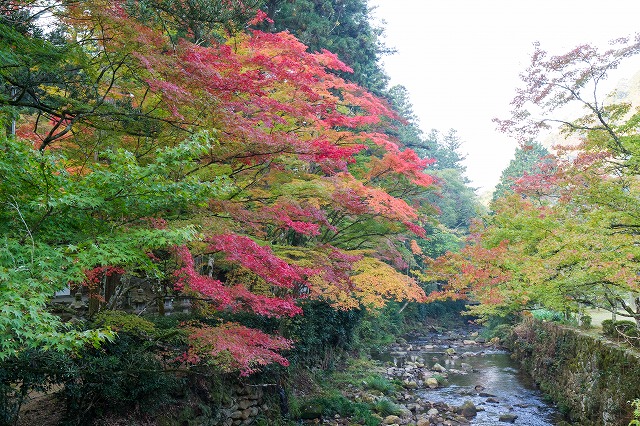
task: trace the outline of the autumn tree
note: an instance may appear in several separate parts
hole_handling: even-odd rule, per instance
[[[638,252],[637,201],[637,115],[630,105],[616,104],[597,90],[605,76],[626,57],[638,53],[640,39],[614,41],[611,49],[601,52],[591,46],[580,46],[565,55],[548,57],[547,53],[536,46],[531,66],[523,76],[524,87],[518,90],[511,119],[498,121],[504,129],[518,137],[526,148],[528,142],[551,123],[561,123],[561,129],[578,141],[577,145],[557,147],[557,157],[548,157],[538,174],[526,174],[513,185],[514,194],[494,202],[495,214],[487,218],[461,255],[448,255],[435,261],[433,270],[440,279],[447,279],[450,285],[440,294],[455,297],[470,295],[482,303],[473,310],[484,315],[504,314],[538,306],[567,311],[576,310],[585,305],[603,308],[638,321],[639,286],[637,271]],[[581,104],[586,110],[585,115],[573,121],[558,115],[562,107],[571,103]]]
[[[382,95],[389,80],[380,63],[382,56],[393,51],[382,43],[382,29],[373,25],[370,18],[370,10],[366,0],[297,0],[293,1],[277,0],[265,0],[264,9],[273,22],[270,26],[274,31],[289,31],[309,47],[310,51],[317,52],[325,49],[334,53],[353,70],[353,73],[339,75],[353,81],[378,95]]]
[[[3,292],[3,357],[31,346],[73,346],[68,342],[100,338],[99,333],[71,334],[44,308],[52,292],[67,286],[90,285],[109,271],[137,275],[151,283],[157,299],[178,294],[192,299],[202,315],[247,313],[275,318],[300,315],[300,299],[308,297],[324,300],[339,309],[380,307],[389,299],[420,300],[425,296],[414,281],[390,266],[402,262],[398,250],[407,234],[424,235],[422,212],[410,202],[409,195],[433,184],[433,178],[424,172],[429,163],[387,135],[383,129],[396,114],[382,100],[335,74],[353,71],[329,51],[311,52],[291,34],[236,30],[245,27],[233,9],[219,19],[196,21],[196,8],[181,16],[171,2],[95,2],[90,4],[60,3],[49,9],[56,35],[24,30],[4,19],[0,39],[2,88],[1,107],[19,121],[16,136],[3,140],[0,153],[4,247],[0,278],[9,291]],[[221,325],[189,324],[183,363],[209,361],[247,375],[269,362],[287,364],[278,352],[290,348],[291,342],[222,318]],[[119,288],[109,306],[118,307],[129,288]],[[95,287],[93,293],[103,304],[108,293]],[[216,3],[193,3],[216,14]],[[33,5],[18,3],[17,8],[27,14]],[[241,2],[231,2],[238,12],[246,12]],[[250,27],[266,16],[258,12]]]
[[[521,146],[517,147],[513,158],[504,170],[502,171],[500,179],[494,191],[492,198],[492,202],[513,192],[513,187],[519,179],[528,176],[540,175],[549,162],[545,162],[546,157],[550,155],[550,151],[538,142],[534,142]]]

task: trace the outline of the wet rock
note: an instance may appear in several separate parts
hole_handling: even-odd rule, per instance
[[[466,345],[473,345],[477,344],[477,342],[473,340],[463,340],[463,344]]]
[[[444,367],[438,363],[436,363],[432,368],[433,371],[444,372],[446,372],[447,371],[445,367]]]
[[[477,409],[475,405],[472,401],[465,401],[462,406],[461,406],[456,410],[458,414],[462,415],[466,418],[472,418],[476,416],[477,414]]]
[[[461,367],[463,371],[472,371],[473,367],[470,364],[466,363],[461,363]]]
[[[481,397],[495,397],[497,396],[489,393],[484,392],[480,392],[477,394]]]
[[[514,414],[508,413],[504,414],[501,414],[499,418],[499,421],[502,422],[510,423],[514,423],[518,416]]]
[[[445,351],[445,353],[449,356],[455,355],[456,354],[456,350],[453,348],[447,348]]]
[[[488,403],[497,404],[499,403],[499,400],[496,398],[494,397],[490,397],[486,399],[487,404]]]

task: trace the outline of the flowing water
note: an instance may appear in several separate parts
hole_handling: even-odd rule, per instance
[[[472,425],[489,425],[508,424],[499,421],[501,415],[510,414],[518,416],[513,424],[519,425],[536,426],[554,425],[563,418],[555,408],[545,401],[542,394],[525,374],[519,371],[517,363],[511,359],[508,353],[502,350],[483,347],[479,345],[434,344],[432,339],[411,342],[413,346],[421,349],[407,352],[385,353],[381,359],[400,367],[407,361],[422,362],[430,366],[438,363],[448,370],[457,370],[462,373],[448,373],[447,385],[434,389],[418,389],[417,394],[424,399],[434,403],[443,402],[449,405],[460,406],[466,401],[472,401],[479,410],[476,417],[470,420]],[[446,349],[455,349],[456,355],[447,354]]]

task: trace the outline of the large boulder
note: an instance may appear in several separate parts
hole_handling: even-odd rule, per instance
[[[456,411],[457,411],[457,413],[465,417],[466,418],[472,418],[476,416],[477,414],[477,409],[475,405],[472,401],[465,401]]]
[[[430,377],[425,380],[425,385],[430,388],[433,389],[437,388],[439,384],[437,379],[434,377]]]

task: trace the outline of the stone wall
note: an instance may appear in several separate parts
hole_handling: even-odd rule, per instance
[[[235,389],[231,405],[223,410],[224,418],[221,424],[224,426],[233,426],[248,425],[252,424],[257,416],[263,411],[267,409],[263,404],[263,397],[264,393],[261,387],[244,387],[240,386]]]
[[[572,422],[576,422],[584,426],[628,425],[632,410],[629,401],[640,397],[640,354],[599,336],[550,322],[542,322],[529,318],[515,328],[508,344],[515,358],[520,361],[525,371],[529,373],[539,385],[542,391],[551,397]]]

